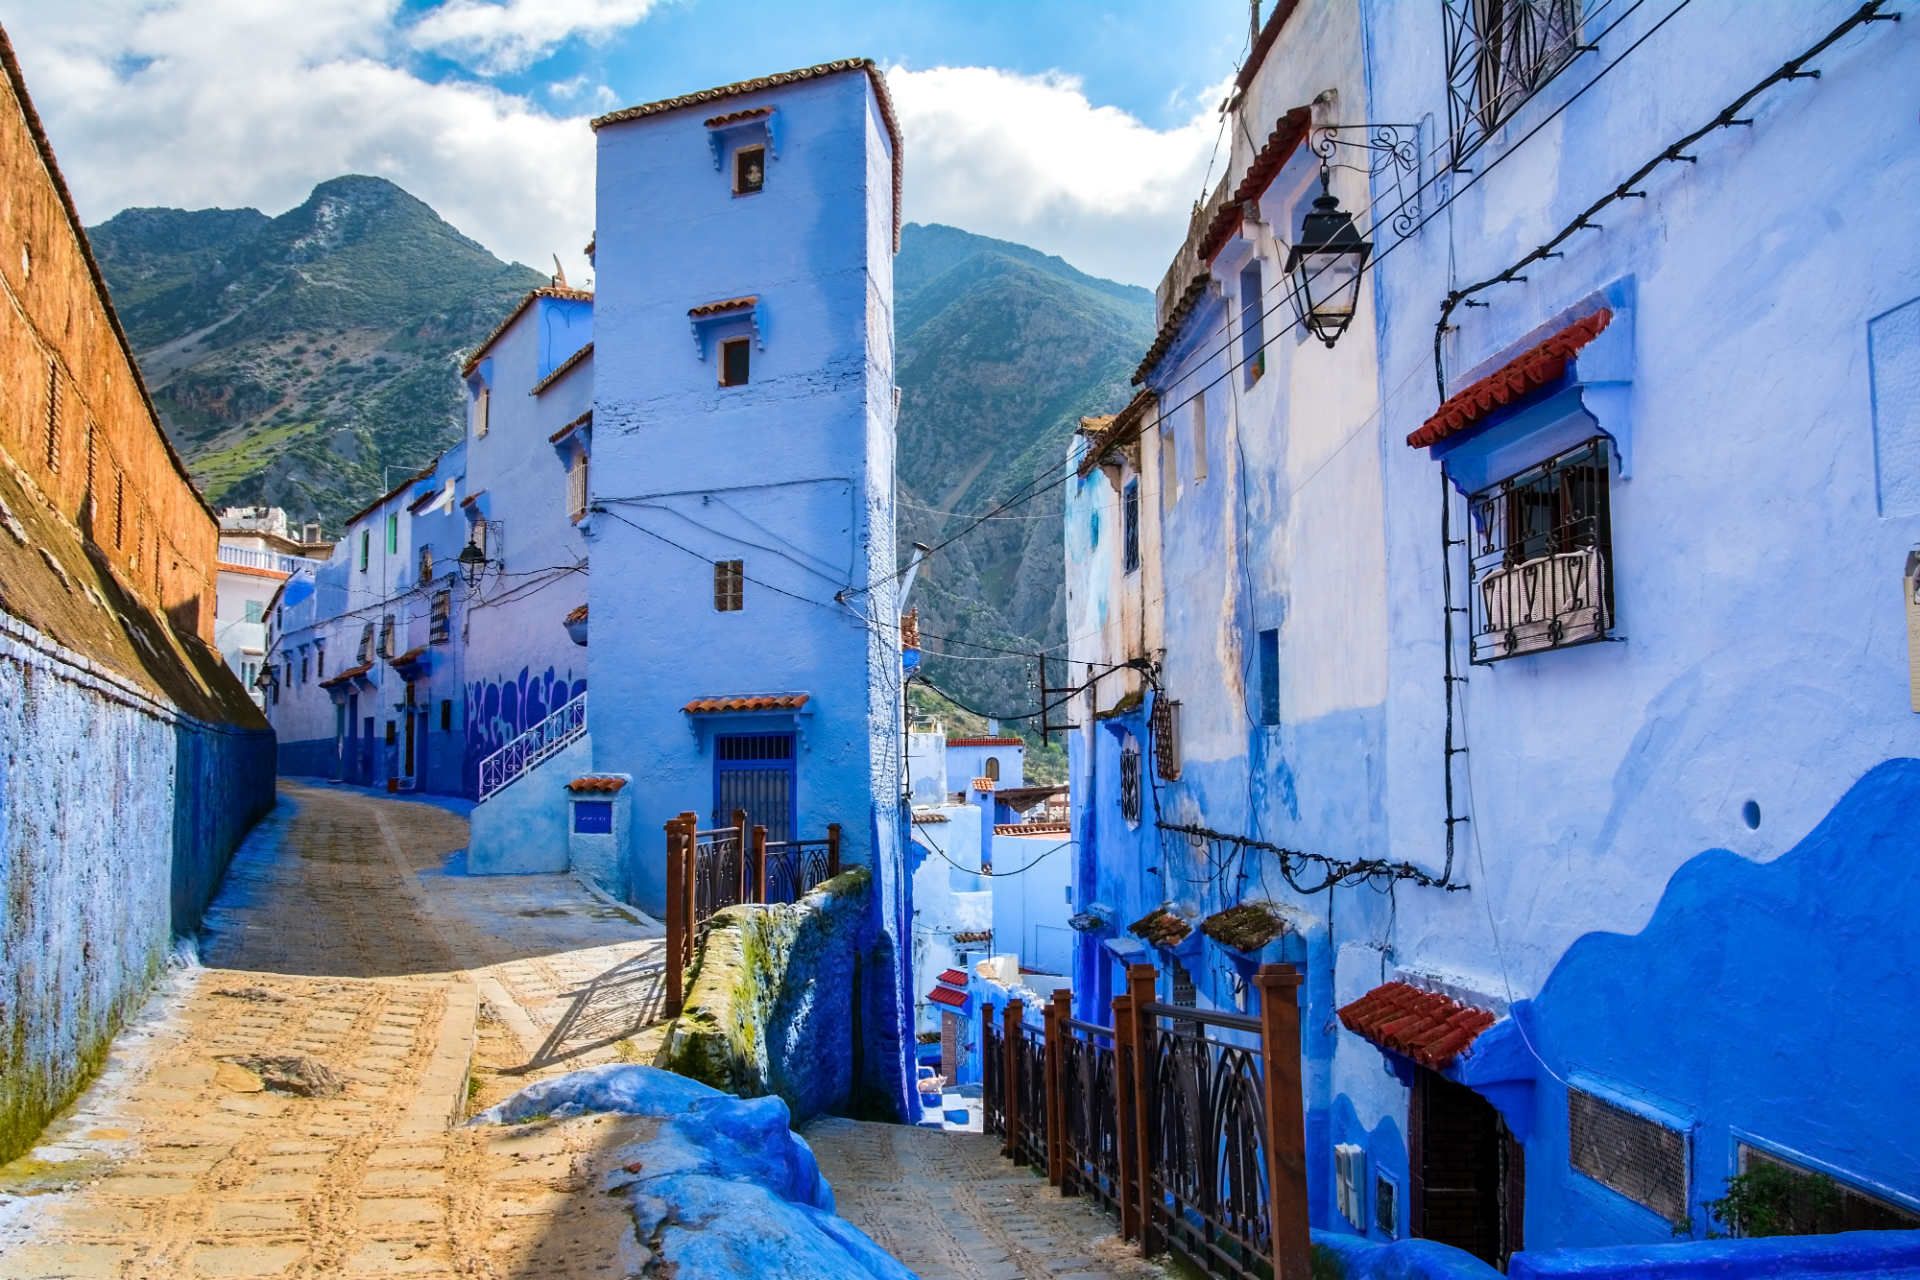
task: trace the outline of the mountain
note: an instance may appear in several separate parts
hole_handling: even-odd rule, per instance
[[[301,206],[274,218],[252,209],[129,209],[88,232],[164,424],[208,498],[216,504],[263,503],[283,506],[298,520],[317,514],[330,529],[386,488],[390,472],[417,468],[459,437],[458,353],[480,341],[521,294],[548,279],[526,267],[503,263],[399,187],[378,177],[346,176],[321,183]]]
[[[1144,289],[1095,278],[1035,249],[946,227],[907,225],[895,271],[897,378],[902,390],[898,472],[902,545],[917,539],[936,546],[1031,485],[1038,491],[1062,473],[1067,440],[1083,415],[1119,410],[1131,394],[1130,374],[1153,337],[1153,297]],[[924,631],[1027,652],[1064,640],[1062,490],[1056,486],[975,527],[928,562],[914,588]],[[927,658],[929,678],[975,708],[997,715],[1037,707],[1026,661],[929,637],[926,652],[947,648],[965,659]]]
[[[543,275],[499,260],[400,188],[380,178],[348,176],[321,183],[301,206],[274,218],[251,209],[129,209],[89,232],[166,428],[214,504],[278,504],[299,520],[317,514],[331,532],[396,478],[460,438],[458,362]],[[1056,477],[1078,417],[1124,405],[1130,371],[1151,338],[1153,302],[1149,291],[1098,279],[1033,249],[944,226],[907,225],[895,265],[897,377],[902,390],[899,466],[902,540],[938,543],[1035,479]],[[1027,652],[1063,639],[1060,492],[1056,489],[974,529],[928,563],[915,588],[924,631]],[[928,641],[930,679],[990,715],[1034,708],[1026,662],[934,638]],[[946,648],[978,661],[931,657]]]

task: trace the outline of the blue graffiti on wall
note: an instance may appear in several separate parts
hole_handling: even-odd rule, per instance
[[[491,681],[471,681],[466,686],[466,773],[470,794],[476,785],[479,762],[577,696],[584,694],[588,685],[584,676],[577,679],[550,668],[538,675],[523,667],[516,678]]]

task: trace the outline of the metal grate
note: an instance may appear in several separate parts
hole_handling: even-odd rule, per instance
[[[1474,494],[1471,499],[1472,661],[1480,663],[1607,638],[1612,624],[1610,497],[1610,447],[1606,437],[1596,437]]]
[[[715,561],[714,568],[714,607],[716,611],[738,611],[743,609],[744,576],[742,560]]]
[[[1451,163],[1455,169],[1579,53],[1580,0],[1444,0]]]
[[[1177,780],[1180,775],[1180,747],[1178,731],[1180,702],[1156,694],[1151,717],[1151,726],[1156,769],[1162,780]]]
[[[1580,1090],[1570,1090],[1568,1095],[1571,1167],[1673,1222],[1688,1216],[1688,1144],[1686,1135]]]
[[[1120,780],[1119,793],[1122,816],[1127,822],[1137,824],[1141,819],[1141,759],[1138,747],[1130,740],[1122,748],[1120,759]]]

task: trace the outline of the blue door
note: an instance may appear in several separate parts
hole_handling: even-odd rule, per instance
[[[795,734],[789,733],[719,735],[715,742],[715,780],[712,825],[716,827],[729,823],[736,808],[746,810],[748,826],[765,825],[770,843],[795,838]]]

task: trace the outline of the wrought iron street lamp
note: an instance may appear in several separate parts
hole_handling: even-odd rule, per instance
[[[489,562],[484,552],[476,543],[468,542],[456,558],[467,584],[471,588],[475,588],[483,575]]]
[[[1360,236],[1351,214],[1342,210],[1330,191],[1328,168],[1321,167],[1322,195],[1315,199],[1312,211],[1305,216],[1299,238],[1290,251],[1285,269],[1292,278],[1294,302],[1301,323],[1331,348],[1350,324],[1356,311],[1362,274],[1373,244]]]

